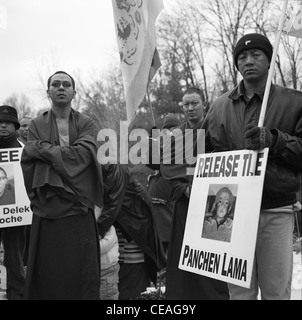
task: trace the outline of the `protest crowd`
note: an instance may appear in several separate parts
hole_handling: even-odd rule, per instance
[[[159,300],[290,300],[293,277],[293,244],[298,243],[297,251],[301,252],[302,99],[302,92],[272,84],[270,89],[267,109],[263,124],[258,125],[273,53],[273,46],[267,37],[258,33],[248,33],[241,37],[234,48],[233,59],[242,79],[238,85],[215,100],[207,111],[205,107],[206,101],[200,88],[191,86],[182,93],[183,119],[176,114],[165,115],[162,127],[151,127],[145,140],[149,150],[146,167],[152,172],[143,184],[139,179],[134,165],[100,161],[98,151],[100,144],[96,139],[94,120],[71,107],[76,94],[76,83],[73,77],[64,71],[55,71],[46,81],[51,107],[34,118],[26,117],[20,119],[16,109],[10,105],[0,105],[0,149],[21,149],[20,165],[32,215],[32,223],[18,226],[5,226],[0,228],[1,248],[6,275],[5,300],[141,300],[148,299]],[[180,260],[193,264],[194,257],[182,257],[187,222],[189,218],[190,202],[195,195],[194,188],[194,170],[201,145],[207,155],[245,150],[259,152],[267,149],[267,159],[256,234],[253,264],[247,271],[241,266],[242,275],[250,276],[250,285],[246,287],[219,277],[213,277],[179,268]],[[240,191],[222,183],[209,201],[205,218],[199,237],[218,246],[231,243],[236,219],[240,213],[235,210]],[[16,184],[9,181],[9,176],[3,163],[0,167],[0,210],[17,203]],[[225,165],[207,167],[208,173],[227,175],[231,161],[227,160]],[[187,149],[177,153],[178,141]],[[188,161],[187,153],[191,154],[195,161]],[[186,140],[189,135],[192,142],[189,147]],[[237,167],[233,159],[233,173]],[[249,190],[242,190],[248,196]]]

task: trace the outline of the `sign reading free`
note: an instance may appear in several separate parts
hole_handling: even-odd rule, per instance
[[[30,208],[30,202],[25,188],[23,175],[20,161],[23,148],[15,148],[13,149],[0,149],[0,228],[27,225],[31,224],[32,220],[32,212]]]

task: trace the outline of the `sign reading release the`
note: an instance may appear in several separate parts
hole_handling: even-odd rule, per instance
[[[15,148],[13,149],[0,149],[0,228],[27,225],[31,224],[32,220],[32,212],[30,208],[30,202],[25,188],[22,170],[20,162],[23,148]]]
[[[179,264],[180,269],[220,280],[244,287],[249,288],[253,264],[264,180],[268,155],[268,149],[258,152],[255,173],[251,175],[251,168],[253,152],[246,150],[199,155],[196,165],[182,249]]]

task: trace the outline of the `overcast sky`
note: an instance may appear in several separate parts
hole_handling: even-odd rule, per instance
[[[0,104],[13,93],[25,94],[32,100],[34,109],[38,109],[44,106],[38,106],[41,100],[41,92],[36,91],[42,87],[37,78],[39,75],[46,79],[50,72],[62,69],[71,73],[78,72],[85,77],[89,75],[99,73],[118,56],[116,39],[113,20],[113,13],[111,0],[0,0]],[[164,0],[165,4],[172,0]]]

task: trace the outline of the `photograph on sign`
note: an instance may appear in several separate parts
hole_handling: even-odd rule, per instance
[[[7,205],[15,204],[15,185],[14,174],[14,170],[13,166],[9,164],[10,165],[4,165],[0,166],[0,206]]]
[[[218,184],[214,185],[209,185],[209,191],[206,206],[205,217],[202,230],[202,238],[210,239],[229,242],[231,241],[233,221],[234,220],[238,185],[225,185]]]
[[[25,188],[23,174],[20,161],[21,161],[22,148],[16,148],[14,149],[0,149],[0,228],[13,227],[15,226],[30,225],[32,221],[32,212],[30,208],[30,202]]]

